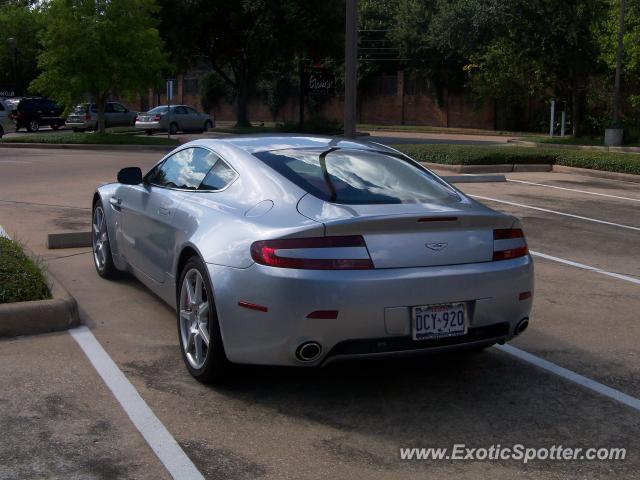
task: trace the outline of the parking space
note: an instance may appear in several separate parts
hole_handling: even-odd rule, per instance
[[[239,380],[221,389],[200,385],[188,375],[180,357],[174,313],[135,279],[107,282],[96,276],[88,249],[45,251],[44,232],[88,229],[90,198],[96,184],[114,179],[118,168],[136,165],[146,169],[160,157],[158,153],[22,150],[0,150],[0,224],[46,258],[48,267],[77,298],[83,319],[115,363],[206,478],[432,478],[454,475],[458,478],[596,478],[606,475],[633,479],[639,468],[640,412],[497,350],[396,361],[338,364],[319,371],[272,368],[243,368]],[[532,251],[559,259],[536,258],[536,292],[531,327],[511,345],[640,399],[639,284],[629,280],[640,279],[640,184],[552,173],[513,173],[506,183],[462,184],[458,187],[492,207],[520,217]],[[18,351],[30,351],[31,362],[15,373],[0,369],[8,386],[35,363],[55,359],[43,372],[57,380],[48,385],[34,379],[29,390],[15,390],[32,398],[25,406],[1,393],[0,426],[39,408],[38,399],[72,388],[73,394],[65,405],[72,420],[74,441],[89,444],[97,438],[110,438],[103,450],[79,450],[122,466],[126,478],[163,478],[165,471],[69,335],[57,335],[0,342],[3,366],[19,361]],[[598,462],[537,460],[526,465],[515,461],[400,461],[400,447],[450,447],[457,442],[476,447],[521,444],[533,446],[626,447],[627,460]],[[70,477],[70,465],[81,463],[80,454],[61,466],[41,460],[55,478]],[[18,442],[29,442],[48,421],[34,416],[31,434],[10,427]],[[587,270],[558,260],[582,263],[628,279]],[[53,445],[59,437],[40,433],[41,442]],[[113,435],[98,426],[102,419],[115,427]],[[125,478],[104,473],[94,478]],[[97,425],[94,430],[77,428],[81,425]]]

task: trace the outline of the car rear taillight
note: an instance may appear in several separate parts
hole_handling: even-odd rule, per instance
[[[528,253],[528,247],[522,230],[518,228],[514,229],[500,229],[494,230],[494,244],[493,261],[504,260],[526,256]]]
[[[154,118],[154,121],[159,121],[161,120],[161,116],[160,114],[156,114]]]
[[[362,236],[336,236],[332,237],[299,238],[258,241],[253,243],[251,247],[251,256],[255,262],[264,265],[282,268],[326,270],[350,270],[373,269],[374,266]]]

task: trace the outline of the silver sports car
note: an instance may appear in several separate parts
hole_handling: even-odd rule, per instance
[[[116,182],[99,187],[93,197],[93,255],[98,275],[109,279],[127,270],[177,310],[179,340],[185,364],[192,375],[202,381],[216,381],[228,376],[233,364],[251,364],[320,366],[339,359],[422,353],[459,348],[480,348],[509,340],[526,329],[532,303],[534,266],[518,219],[477,203],[413,160],[395,150],[379,144],[313,136],[258,136],[213,140],[200,140],[182,145],[163,158],[144,176],[138,167],[122,169]]]

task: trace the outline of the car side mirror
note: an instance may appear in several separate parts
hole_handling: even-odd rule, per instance
[[[139,185],[142,181],[142,170],[138,167],[127,167],[119,170],[117,177],[117,181],[122,184],[129,185]]]

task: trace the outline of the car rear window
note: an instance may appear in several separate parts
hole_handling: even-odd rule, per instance
[[[332,149],[290,149],[253,153],[257,158],[309,193],[323,200],[340,204],[380,204],[425,203],[447,199],[459,199],[456,192],[427,171],[420,168],[400,155],[373,151],[331,148]]]
[[[89,109],[89,104],[80,104],[73,108],[72,113],[75,114],[81,114],[88,113]],[[97,107],[95,104],[91,104],[91,112],[96,113],[97,111]]]
[[[163,106],[165,107],[159,106],[161,107],[156,107],[148,111],[147,113],[152,114],[162,114],[167,112],[168,108],[169,107]]]

